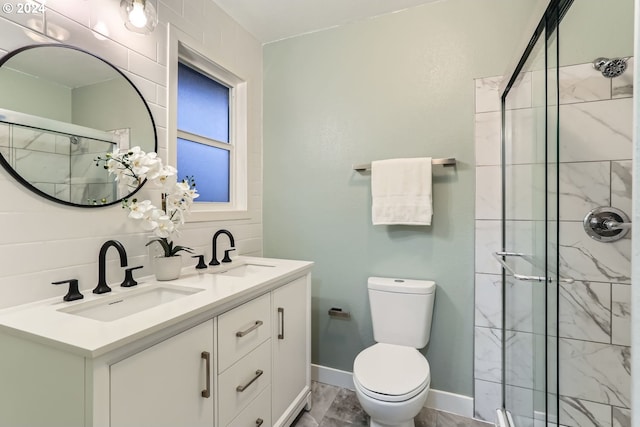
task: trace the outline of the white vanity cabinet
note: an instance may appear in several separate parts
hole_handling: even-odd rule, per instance
[[[274,421],[273,426],[288,426],[300,409],[303,403],[309,408],[310,402],[306,402],[310,380],[310,290],[306,283],[307,279],[303,277],[295,280],[277,289],[272,292],[273,312],[276,316],[273,328],[273,359],[272,416]]]
[[[110,427],[172,427],[179,426],[202,427],[211,427],[214,423],[213,385],[212,381],[214,345],[214,320],[209,320],[110,366]]]
[[[161,311],[175,315],[128,336],[117,342],[104,340],[106,344],[98,350],[88,345],[83,347],[32,332],[17,331],[10,314],[0,319],[0,426],[23,427],[31,426],[98,427],[244,427],[289,426],[303,407],[310,405],[310,263],[284,260],[296,267],[253,285],[219,297],[209,283],[227,283],[210,279],[210,275],[192,276],[190,286],[201,286],[204,290],[191,301],[211,295],[212,302],[204,301],[199,309],[188,308],[182,311],[174,306]],[[109,324],[92,320],[74,332],[92,334],[90,340],[99,341],[103,338],[94,332],[97,327],[103,327],[103,334],[120,334],[119,329],[125,327],[125,322]],[[69,315],[55,314],[61,328],[66,320],[83,321]],[[18,319],[33,319],[26,313]],[[55,302],[56,311],[63,303]]]

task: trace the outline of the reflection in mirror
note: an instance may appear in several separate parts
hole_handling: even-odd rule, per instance
[[[120,193],[117,186],[104,168],[96,166],[95,158],[115,149],[125,149],[137,145],[147,152],[156,151],[156,135],[153,120],[148,107],[139,92],[121,72],[105,61],[71,46],[57,45],[37,45],[20,49],[7,55],[0,60],[0,124],[0,160],[8,171],[21,183],[42,196],[60,203],[77,206],[100,206],[114,204],[138,190]]]

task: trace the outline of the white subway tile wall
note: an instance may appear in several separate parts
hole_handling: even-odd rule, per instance
[[[197,253],[211,254],[211,237],[216,230],[226,228],[233,232],[239,254],[262,255],[262,45],[235,22],[211,0],[152,0],[159,13],[159,23],[154,32],[146,36],[130,32],[124,27],[119,10],[119,3],[112,0],[87,0],[83,1],[47,0],[46,5],[47,33],[42,32],[43,16],[28,16],[16,14],[0,14],[0,55],[30,44],[62,42],[82,48],[114,64],[136,85],[149,105],[156,124],[159,155],[167,159],[167,39],[169,22],[190,35],[214,56],[212,60],[248,81],[249,183],[249,212],[245,220],[187,223],[176,240],[180,244],[193,247]],[[101,244],[108,239],[118,239],[126,246],[130,265],[146,265],[139,275],[151,274],[146,243],[149,235],[129,221],[120,206],[92,209],[67,207],[45,200],[21,186],[3,169],[0,173],[0,189],[4,202],[0,204],[0,217],[3,224],[0,243],[0,309],[40,299],[62,295],[59,288],[51,285],[52,281],[73,278],[79,279],[81,290],[93,289],[97,280],[97,255]],[[113,254],[109,254],[108,280],[117,284],[124,275]],[[140,197],[159,197],[156,191],[142,190]],[[185,255],[183,265],[192,265],[195,261]]]

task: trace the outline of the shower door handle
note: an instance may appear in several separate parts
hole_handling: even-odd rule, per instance
[[[547,280],[551,281],[553,279],[542,276],[525,275],[517,273],[501,258],[506,257],[519,257],[523,259],[528,261],[525,254],[521,253],[513,252],[500,251],[498,252],[494,252],[493,255],[496,259],[506,271],[516,279],[523,281],[529,281],[546,282]],[[574,279],[568,278],[560,278],[559,281],[565,283],[574,283]]]

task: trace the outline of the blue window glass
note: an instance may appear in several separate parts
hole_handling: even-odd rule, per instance
[[[229,202],[229,164],[230,156],[229,151],[219,148],[179,138],[178,137],[177,152],[177,166],[179,174],[178,180],[181,180],[188,176],[194,178],[196,183],[196,187],[200,196],[194,201],[199,202]]]
[[[222,142],[229,142],[229,88],[221,84],[201,73],[179,62],[178,67],[178,129]]]

